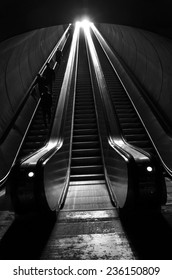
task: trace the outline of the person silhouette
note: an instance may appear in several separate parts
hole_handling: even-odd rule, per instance
[[[56,61],[58,65],[59,66],[61,62],[62,55],[63,55],[61,50],[58,48],[56,52]]]
[[[41,97],[41,94],[44,90],[46,83],[45,78],[39,74],[38,73],[35,81],[33,85],[33,88],[36,84],[38,86],[38,90]]]
[[[45,82],[46,85],[50,91],[51,95],[52,93],[52,88],[53,82],[55,79],[55,71],[51,68],[49,63],[46,63],[46,68],[44,72]]]

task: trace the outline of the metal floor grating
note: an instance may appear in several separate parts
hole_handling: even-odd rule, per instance
[[[113,209],[114,208],[111,202],[107,188],[106,184],[104,180],[99,180],[101,181],[90,181],[72,182],[72,183],[69,187],[63,210],[74,210],[76,211],[79,210],[81,211],[90,210]]]

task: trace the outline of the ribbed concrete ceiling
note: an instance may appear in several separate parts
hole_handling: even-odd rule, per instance
[[[31,30],[43,27],[55,25],[72,22],[80,15],[85,14],[90,15],[90,16],[94,22],[109,23],[128,25],[153,30],[164,28],[172,26],[172,22],[170,0],[110,0],[42,0],[15,0],[2,0],[1,6],[0,25],[0,41],[8,38],[14,35],[22,33]]]

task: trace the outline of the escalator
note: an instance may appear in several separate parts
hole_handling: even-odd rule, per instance
[[[103,166],[97,121],[90,75],[85,43],[83,33],[80,34],[79,51],[76,90],[73,131],[72,150],[70,180],[68,192],[63,210],[80,210],[107,209],[113,207],[111,203],[106,185]]]
[[[128,143],[143,150],[156,157],[156,152],[150,139],[131,101],[118,77],[112,67],[96,38],[93,36],[94,41],[95,45],[100,61],[103,71],[108,89],[113,105],[115,113],[119,121],[119,126],[121,127],[121,131],[124,138]]]
[[[13,170],[12,178],[14,178],[18,187],[12,190],[11,195],[14,199],[14,203],[18,212],[29,211],[33,210],[40,212],[54,213],[59,210],[66,211],[114,209],[114,202],[120,209],[129,210],[137,208],[142,209],[141,205],[147,205],[147,209],[154,208],[159,209],[161,197],[161,173],[157,176],[159,169],[148,155],[131,148],[127,150],[118,146],[111,138],[111,126],[115,127],[117,138],[120,139],[119,131],[115,123],[116,119],[112,115],[112,106],[105,103],[108,98],[108,93],[103,92],[104,100],[101,99],[102,93],[99,82],[92,68],[101,72],[100,68],[91,63],[90,56],[93,57],[87,44],[87,38],[82,29],[79,34],[75,33],[73,37],[72,44],[58,103],[50,141],[49,142],[50,150],[44,149],[45,154],[38,153],[35,157],[27,159],[22,166],[17,166]],[[137,141],[143,150],[143,144],[146,145],[147,153],[151,148],[149,140],[146,136],[137,116],[132,110],[133,109],[127,98],[124,94],[125,92],[117,78],[114,78],[114,72],[105,56],[102,62],[103,56],[99,49],[98,53],[104,74],[109,80],[108,87],[116,94],[112,100],[115,99],[120,121],[123,120],[121,128],[132,133],[125,135],[131,145],[133,141]],[[26,188],[28,195],[28,204],[25,208],[26,203],[21,193],[26,193]],[[112,117],[108,119],[105,115],[110,113]],[[103,87],[103,79],[100,78]],[[147,169],[152,167],[151,172]]]
[[[39,104],[32,121],[30,125],[24,140],[21,147],[17,160],[19,161],[23,158],[28,156],[35,152],[39,149],[43,147],[46,143],[48,139],[52,124],[55,111],[58,101],[61,87],[63,79],[69,53],[70,49],[71,38],[70,37],[64,47],[63,54],[63,61],[60,65],[60,67],[56,67],[55,70],[55,80],[53,84],[52,106],[51,111],[51,118],[50,123],[48,123],[46,128],[43,119],[42,109],[40,104]]]

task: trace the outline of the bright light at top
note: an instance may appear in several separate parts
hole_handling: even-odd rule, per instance
[[[81,27],[86,28],[89,26],[90,26],[90,21],[87,19],[83,19],[81,22]]]
[[[81,28],[86,29],[91,26],[92,23],[87,19],[86,18],[81,21],[78,21],[75,23],[77,27]]]

